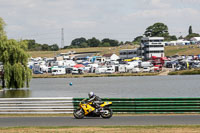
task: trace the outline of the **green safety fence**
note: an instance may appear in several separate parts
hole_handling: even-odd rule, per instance
[[[101,100],[105,101],[109,101],[113,102],[112,106],[109,107],[114,111],[112,112],[121,113],[164,113],[200,113],[200,97],[198,98],[104,98]],[[74,109],[75,108],[77,108],[79,104],[80,101],[84,99],[85,98],[73,98]]]

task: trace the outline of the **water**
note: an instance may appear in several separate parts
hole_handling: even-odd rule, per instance
[[[131,77],[109,77],[87,78],[59,78],[37,79],[32,79],[30,84],[30,88],[22,90],[14,95],[13,91],[8,91],[0,92],[0,97],[87,97],[88,92],[92,91],[101,97],[110,97],[129,98],[133,98],[156,97],[200,97],[200,75],[195,75],[191,76],[147,76],[135,77],[137,76]],[[72,82],[71,87],[68,83]]]

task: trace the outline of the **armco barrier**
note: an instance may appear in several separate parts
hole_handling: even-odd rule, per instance
[[[113,105],[111,107],[113,111],[113,112],[122,113],[200,113],[200,98],[104,98],[101,100],[105,101],[109,101],[113,102]],[[74,98],[74,104],[75,108],[76,108],[80,100],[84,98]]]
[[[0,114],[55,114],[72,113],[74,109],[73,103],[71,97],[59,97],[53,98],[50,97],[46,98],[0,98]]]
[[[114,103],[111,107],[115,113],[200,113],[200,98],[104,98],[101,100],[106,101],[110,101]],[[0,98],[0,114],[61,114],[72,113],[75,107],[76,109],[79,103],[83,98],[61,97],[56,97],[54,98],[51,97],[47,98]]]

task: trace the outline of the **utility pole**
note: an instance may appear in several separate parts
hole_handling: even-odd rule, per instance
[[[64,28],[61,28],[61,47],[59,48],[63,48],[64,46]]]

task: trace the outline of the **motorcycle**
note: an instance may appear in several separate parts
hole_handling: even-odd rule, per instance
[[[103,102],[100,104],[100,108],[98,109],[97,109],[94,107],[92,102],[88,102],[87,99],[83,99],[79,104],[79,107],[76,109],[75,109],[73,114],[76,119],[81,119],[85,117],[85,116],[88,117],[99,117],[101,116],[103,118],[107,118],[107,119],[112,117],[113,112],[111,111],[113,110],[108,107],[113,104],[111,103],[113,102]]]

